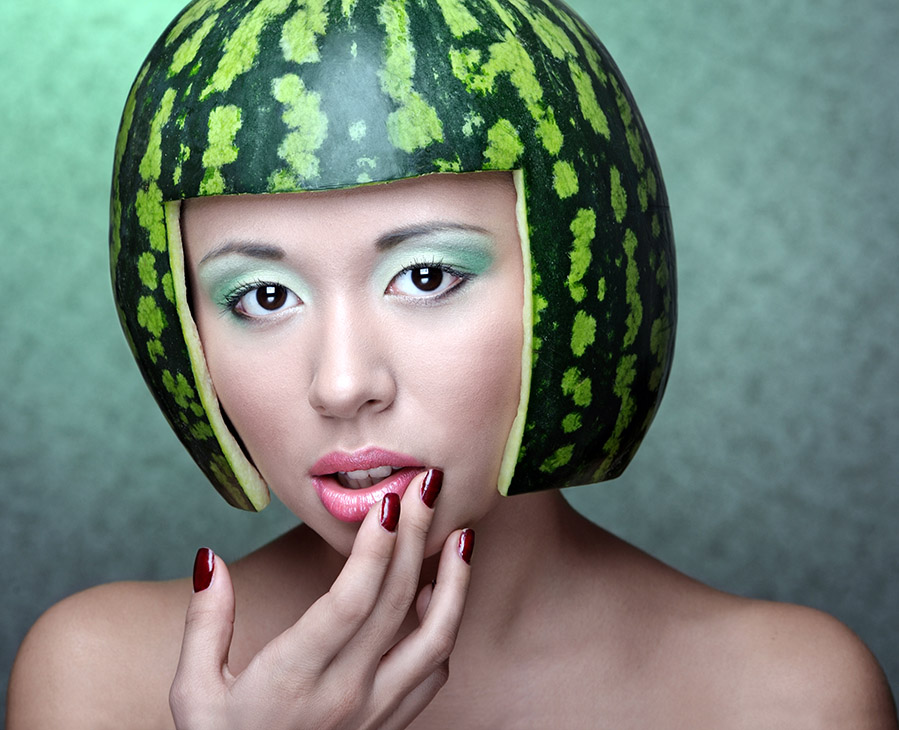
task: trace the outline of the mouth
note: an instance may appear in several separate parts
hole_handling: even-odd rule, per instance
[[[402,469],[404,467],[386,466],[381,466],[373,469],[364,469],[349,471],[350,472],[339,471],[331,475],[335,478],[342,487],[354,490],[365,489],[374,485],[391,476]]]
[[[377,448],[368,448],[353,452],[333,452],[319,459],[310,471],[314,487],[323,505],[332,515],[345,522],[360,522],[373,505],[379,503],[385,495],[392,492],[402,497],[409,484],[425,467],[420,461],[410,456]]]

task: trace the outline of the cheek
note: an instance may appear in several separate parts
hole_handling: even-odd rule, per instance
[[[483,311],[476,321],[476,326],[460,328],[445,340],[440,357],[433,360],[426,376],[435,393],[447,431],[458,440],[460,431],[469,439],[476,433],[478,444],[483,446],[483,450],[496,455],[497,465],[519,405],[522,336],[520,319],[512,319],[508,316],[483,316]]]
[[[288,376],[277,363],[285,361],[279,350],[268,345],[246,345],[241,339],[216,330],[214,326],[202,333],[207,363],[221,406],[253,458],[257,458],[266,445],[274,443],[276,434],[283,433],[288,424],[282,422],[291,410],[274,408],[273,404],[290,402],[297,397],[295,392],[300,379]]]

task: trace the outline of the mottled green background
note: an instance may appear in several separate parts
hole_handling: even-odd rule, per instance
[[[666,401],[636,461],[622,479],[601,487],[572,490],[568,496],[594,519],[686,572],[732,592],[814,605],[838,616],[864,638],[899,687],[899,529],[899,293],[899,7],[894,0],[774,0],[750,3],[734,0],[607,2],[580,0],[571,3],[599,33],[624,71],[650,128],[666,175],[678,246],[680,325],[674,369]],[[288,527],[293,519],[277,505],[258,517],[230,509],[214,493],[165,425],[132,362],[114,314],[106,265],[107,192],[118,114],[143,56],[183,0],[0,2],[0,491],[0,585],[3,591],[0,672],[4,682],[16,648],[27,628],[47,606],[73,591],[104,581],[185,575],[201,543],[232,559]]]

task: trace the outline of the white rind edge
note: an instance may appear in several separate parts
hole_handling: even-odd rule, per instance
[[[269,488],[257,470],[247,458],[242,447],[231,432],[222,414],[219,400],[214,388],[196,324],[190,311],[187,293],[183,246],[180,224],[181,201],[164,202],[169,255],[176,306],[200,401],[207,415],[210,425],[226,459],[239,483],[245,495],[256,511],[264,509],[270,502]]]
[[[516,205],[516,217],[522,252],[523,278],[523,306],[522,310],[523,338],[521,361],[521,386],[518,409],[506,443],[498,477],[497,489],[503,496],[507,496],[518,460],[525,427],[532,375],[533,357],[533,286],[524,174],[522,169],[512,171],[517,198]]]

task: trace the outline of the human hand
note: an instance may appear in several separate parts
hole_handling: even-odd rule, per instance
[[[434,510],[428,505],[439,490],[442,473],[433,469],[412,482],[402,501],[402,521],[398,496],[388,495],[371,509],[359,528],[350,557],[331,588],[291,627],[267,644],[240,674],[234,675],[227,666],[234,622],[234,593],[226,563],[205,548],[198,552],[194,594],[188,608],[180,660],[169,698],[177,730],[344,728],[404,728],[427,706],[448,678],[448,662],[459,627],[468,590],[473,532],[458,530],[449,535],[443,547],[436,584],[418,591],[419,574]],[[394,638],[417,595],[418,627],[394,645]]]

